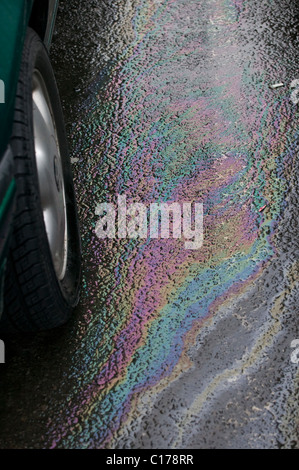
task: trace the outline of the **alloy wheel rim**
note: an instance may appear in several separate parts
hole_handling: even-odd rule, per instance
[[[66,270],[68,246],[67,231],[67,219],[65,189],[63,175],[61,155],[58,140],[57,132],[50,102],[45,83],[39,71],[35,70],[33,74],[33,85],[32,89],[33,109],[33,119],[35,150],[36,161],[41,204],[45,226],[55,272],[58,279],[63,280]]]

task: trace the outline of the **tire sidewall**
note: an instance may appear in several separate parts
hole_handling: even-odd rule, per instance
[[[27,135],[28,152],[31,157],[28,161],[31,166],[31,177],[27,178],[27,183],[31,199],[33,192],[36,203],[36,211],[37,223],[42,229],[38,238],[39,248],[44,273],[56,299],[61,311],[64,311],[67,318],[70,309],[77,305],[79,297],[79,286],[81,266],[81,251],[76,203],[74,192],[73,181],[61,104],[53,71],[45,46],[34,31],[28,28],[26,43],[31,45],[25,51],[23,62],[25,74],[28,78],[25,87],[25,114],[27,118],[28,137]],[[39,188],[37,167],[35,153],[33,119],[32,79],[35,69],[39,72],[43,78],[48,95],[49,101],[56,128],[61,157],[65,191],[68,246],[66,271],[64,277],[60,282],[56,275],[45,227]],[[62,323],[68,319],[64,318]]]

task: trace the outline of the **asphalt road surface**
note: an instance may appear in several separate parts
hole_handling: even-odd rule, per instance
[[[7,362],[0,370],[0,448],[204,449],[208,448],[299,448],[299,355],[295,340],[299,338],[298,134],[299,112],[299,5],[295,0],[75,0],[71,2],[61,1],[51,54],[65,110],[82,231],[84,270],[81,302],[70,323],[59,330],[27,338],[13,338],[6,344]],[[117,205],[118,195],[126,196],[127,204],[141,203],[148,208],[153,203],[203,203],[203,245],[197,249],[187,249],[183,238],[136,238],[99,238],[97,231],[101,220],[97,207],[104,202]]]

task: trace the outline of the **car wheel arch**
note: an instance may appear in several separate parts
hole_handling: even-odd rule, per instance
[[[58,5],[58,0],[34,0],[32,6],[31,13],[28,25],[34,30],[45,44],[48,50],[49,49],[51,41],[53,30],[53,26],[55,21]]]

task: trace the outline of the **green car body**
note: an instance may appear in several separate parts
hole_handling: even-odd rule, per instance
[[[10,145],[13,121],[16,92],[24,43],[28,26],[32,27],[38,34],[49,49],[59,0],[1,0],[0,5],[0,316],[2,311],[4,273],[14,213],[15,188],[14,171],[14,160]]]

